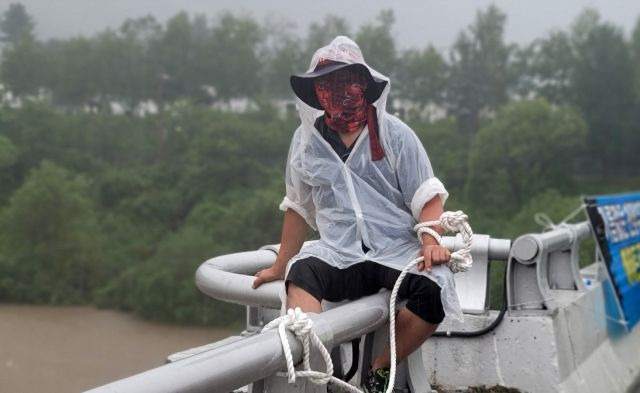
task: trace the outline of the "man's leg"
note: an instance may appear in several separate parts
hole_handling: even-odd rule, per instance
[[[322,310],[321,306],[321,302],[308,292],[291,282],[287,287],[287,309],[291,308],[300,307],[302,311],[307,312],[311,312],[320,313]]]
[[[406,307],[400,310],[396,317],[396,356],[397,362],[402,361],[423,344],[435,331],[445,316],[441,301],[440,287],[427,277],[410,273],[406,275],[399,289],[398,296],[407,300]],[[374,360],[372,366],[373,370],[383,367],[390,367],[390,348],[388,343],[384,350]],[[386,267],[382,279],[386,288],[392,289],[401,272]]]
[[[434,333],[439,324],[433,324],[425,321],[406,308],[402,308],[396,317],[396,356],[397,362],[401,362],[424,343],[424,341]],[[388,343],[385,348],[373,362],[372,367],[373,370],[384,367],[390,367],[390,347]]]
[[[293,264],[286,279],[287,293],[287,308],[299,307],[306,312],[321,312],[321,300],[338,301],[348,298],[357,298],[372,293],[367,291],[377,291],[377,288],[366,288],[365,283],[371,281],[359,271],[363,268],[358,265],[343,269],[336,268],[315,257],[309,257],[298,261]]]

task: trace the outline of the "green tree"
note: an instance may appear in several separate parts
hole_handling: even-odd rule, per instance
[[[207,259],[220,254],[216,247],[216,241],[198,228],[188,226],[175,233],[170,233],[163,239],[156,253],[145,262],[123,269],[118,276],[97,291],[96,297],[99,305],[115,307],[134,312],[142,317],[154,320],[204,324],[222,326],[228,326],[241,320],[244,312],[242,307],[213,300],[198,291],[194,283],[194,273],[199,265]]]
[[[0,41],[7,44],[3,49],[0,66],[0,80],[15,94],[20,96],[37,94],[39,88],[44,86],[42,76],[45,70],[44,66],[46,62],[42,52],[42,47],[34,38],[33,32],[34,24],[33,19],[27,12],[25,7],[19,3],[12,3],[0,19]]]
[[[99,81],[95,78],[94,69],[96,65],[95,47],[92,39],[81,37],[65,40],[53,40],[47,43],[44,49],[44,55],[47,59],[48,67],[44,74],[46,86],[52,91],[53,101],[57,105],[70,108],[82,106],[99,96]]]
[[[513,82],[512,70],[510,64],[513,48],[504,42],[504,28],[506,20],[506,15],[496,7],[492,5],[484,11],[479,11],[473,24],[469,27],[468,32],[462,32],[457,39],[451,52],[449,79],[447,85],[447,105],[449,112],[457,118],[460,126],[473,138],[479,128],[482,113],[494,111],[500,106],[507,101],[509,91]]]
[[[22,40],[32,40],[33,36],[34,22],[32,17],[27,12],[25,7],[20,3],[11,3],[0,19],[0,32],[3,34],[0,37],[0,41],[6,42],[15,45]]]
[[[417,123],[411,125],[419,137],[428,152],[430,161],[437,177],[442,180],[453,198],[454,194],[457,199],[462,200],[464,186],[467,180],[468,174],[469,141],[465,134],[459,130],[453,118],[448,118],[432,123]]]
[[[274,98],[288,98],[293,96],[289,82],[290,75],[306,71],[310,59],[305,57],[304,49],[302,40],[296,37],[293,30],[293,26],[281,22],[279,23],[270,23],[263,27],[267,38],[264,42],[260,50],[260,58],[263,59],[263,66],[260,73],[262,84],[264,90],[263,94],[267,99]]]
[[[4,85],[5,83],[12,93],[18,96],[34,95],[38,93],[40,88],[45,87],[47,82],[46,80],[47,70],[45,67],[50,61],[46,56],[40,43],[33,40],[26,39],[18,41],[16,44],[5,48],[2,53],[2,61],[0,64],[0,79]]]
[[[129,18],[120,26],[120,33],[128,39],[140,44],[145,44],[147,45],[160,37],[163,31],[163,26],[151,15],[138,18]]]
[[[140,18],[126,20],[121,26],[117,35],[117,39],[106,40],[103,44],[106,49],[110,49],[111,53],[98,50],[98,56],[106,58],[104,63],[110,65],[101,67],[104,72],[106,81],[116,78],[114,95],[120,99],[133,105],[141,101],[152,99],[160,100],[161,89],[164,82],[157,55],[158,42],[163,35],[163,26],[151,15]],[[105,37],[112,38],[107,33]],[[120,70],[116,73],[112,70]]]
[[[555,189],[549,188],[531,197],[529,201],[523,205],[513,217],[508,220],[508,225],[503,229],[505,232],[504,236],[514,239],[518,236],[527,233],[539,232],[548,229],[543,227],[534,220],[537,213],[542,213],[548,216],[554,224],[558,224],[583,203],[580,197],[571,195],[563,195]]]
[[[17,158],[17,151],[16,147],[12,144],[10,140],[2,135],[0,135],[0,171],[14,164]]]
[[[77,303],[89,301],[92,289],[101,281],[101,237],[93,207],[90,184],[86,178],[72,174],[50,162],[44,162],[39,168],[33,171],[25,182],[11,197],[8,205],[1,213],[0,249],[5,257],[0,268],[4,273],[0,282],[0,294],[3,299],[24,302],[51,303]]]
[[[187,95],[188,91],[193,89],[194,81],[193,65],[196,54],[195,46],[193,42],[191,20],[189,16],[186,12],[181,12],[168,20],[166,24],[166,28],[163,32],[162,36],[155,44],[153,49],[156,53],[156,57],[160,66],[157,77],[158,88],[157,99],[161,101],[171,101]]]
[[[321,23],[314,22],[309,27],[306,42],[306,50],[304,56],[308,65],[314,52],[321,47],[328,45],[336,36],[343,35],[350,36],[350,32],[349,25],[346,19],[339,16],[327,14]]]
[[[90,101],[99,108],[105,111],[111,101],[117,101],[126,105],[127,110],[131,110],[141,101],[153,98],[155,93],[157,69],[149,54],[147,43],[139,41],[131,32],[129,36],[113,31],[109,31],[96,35],[91,41],[91,52],[85,56],[85,66],[91,69],[93,84],[88,86],[94,86],[94,94]]]
[[[395,43],[392,31],[395,20],[393,10],[389,9],[380,12],[376,18],[376,22],[363,25],[356,34],[356,41],[360,47],[367,63],[384,74],[389,75],[394,75],[397,58]]]
[[[582,112],[589,127],[588,142],[588,151],[584,163],[588,171],[610,176],[621,171],[629,170],[640,163],[637,152],[638,131],[634,125],[634,118],[637,114],[636,99],[633,82],[635,77],[635,65],[628,45],[620,28],[607,23],[600,23],[596,12],[587,10],[577,18],[573,27],[572,36],[576,57],[572,83],[572,101]]]
[[[578,113],[565,107],[553,107],[543,100],[512,102],[502,108],[492,122],[480,130],[471,151],[470,164],[466,187],[466,197],[468,201],[488,214],[498,216],[512,213],[521,206],[533,195],[551,187],[562,190],[570,187],[572,175],[578,162],[576,158],[585,146],[586,125]]]
[[[280,223],[282,219],[282,213],[278,210],[278,206],[282,199],[282,193],[283,185],[280,178],[265,187],[253,190],[241,189],[236,189],[220,198],[207,198],[194,207],[186,221],[186,226],[193,226],[210,235],[211,239],[216,239],[216,244],[219,252],[236,252],[242,250],[256,249],[264,245],[278,243],[280,236]]]
[[[18,151],[14,144],[9,139],[2,135],[0,135],[0,182],[3,186],[0,189],[0,206],[3,206],[11,192],[13,191],[14,182],[10,172],[17,159],[18,155]]]
[[[400,57],[397,63],[397,69],[395,81],[398,91],[397,96],[418,103],[423,107],[429,104],[442,105],[446,88],[448,67],[445,61],[437,50],[430,46],[423,50],[417,50],[413,49],[405,51]]]
[[[22,184],[30,171],[40,165],[43,160],[57,161],[62,159],[65,153],[64,143],[68,141],[60,138],[66,118],[52,109],[42,104],[26,103],[21,109],[17,110],[6,109],[0,113],[0,133],[8,138],[19,152],[13,165],[13,173],[14,181],[18,184]]]
[[[637,97],[640,97],[640,17],[638,17],[637,21],[632,33],[631,38],[631,49],[632,57],[636,66],[635,68],[636,78],[635,82],[636,94]]]
[[[572,101],[572,87],[573,75],[577,61],[570,35],[562,31],[551,32],[548,37],[536,40],[530,45],[519,53],[519,57],[523,69],[520,78],[519,93],[523,96],[533,95],[544,98],[551,103],[564,104]]]
[[[253,97],[260,93],[260,82],[258,75],[263,63],[258,58],[258,51],[263,38],[261,28],[253,18],[243,17],[237,17],[229,13],[221,14],[213,26],[210,39],[205,51],[201,52],[201,56],[206,56],[211,58],[213,62],[208,74],[207,82],[214,87],[219,97],[225,99],[240,97]]]
[[[279,236],[279,226],[272,223],[282,220],[277,205],[281,198],[281,183],[277,182],[270,187],[254,190],[235,190],[220,198],[205,198],[192,209],[187,219],[178,231],[169,233],[161,240],[155,253],[145,263],[125,269],[97,293],[100,305],[121,307],[151,319],[221,325],[239,322],[243,313],[242,308],[209,299],[195,288],[192,274],[203,261],[216,255],[258,248],[263,245],[277,243]]]

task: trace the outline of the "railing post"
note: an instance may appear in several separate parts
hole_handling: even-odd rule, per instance
[[[510,311],[525,310],[529,311],[536,310],[551,313],[555,312],[557,304],[553,290],[585,290],[580,274],[578,259],[580,242],[590,234],[590,227],[586,221],[578,224],[564,224],[550,231],[539,234],[527,234],[519,237],[513,243],[507,266],[507,293],[508,303]]]

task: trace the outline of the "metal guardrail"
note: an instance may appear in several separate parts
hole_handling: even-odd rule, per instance
[[[281,283],[276,282],[266,283],[256,289],[252,289],[251,285],[254,279],[253,274],[262,269],[269,267],[274,264],[280,245],[266,246],[259,250],[219,256],[205,261],[198,269],[196,273],[196,284],[202,292],[216,299],[248,306],[265,307],[277,309],[281,308]],[[484,235],[475,234],[473,238],[472,254],[474,261],[474,265],[471,271],[454,275],[458,287],[461,304],[466,313],[484,313],[488,307],[487,293],[488,289],[488,263],[492,260],[507,261],[511,246],[511,241],[507,239],[497,239]],[[460,250],[463,246],[461,237],[443,236],[443,244],[452,251]]]
[[[266,283],[255,289],[251,288],[254,279],[253,275],[260,270],[272,266],[275,261],[277,255],[273,250],[262,249],[255,251],[219,256],[208,260],[197,269],[195,279],[196,286],[205,294],[219,300],[249,306],[259,306],[279,309],[281,305],[279,294],[281,283],[275,282]]]
[[[130,393],[134,392],[157,393],[227,393],[233,390],[269,376],[284,369],[285,358],[277,331],[269,331],[264,333],[251,336],[241,340],[108,384],[89,391],[93,393]],[[314,330],[328,349],[337,344],[355,339],[382,326],[388,320],[388,293],[384,292],[364,298],[316,315],[310,315],[314,322]],[[288,336],[295,364],[301,361],[302,346],[289,331]]]
[[[577,224],[564,224],[550,231],[538,234],[527,234],[519,237],[514,241],[507,267],[507,293],[509,312],[525,310],[529,311],[540,310],[547,312],[552,312],[558,307],[553,290],[585,290],[579,268],[578,260],[580,243],[589,236],[591,231],[587,221]]]
[[[251,384],[250,392],[267,391],[289,392],[300,391],[317,391],[299,386],[288,386],[285,381],[271,377],[274,373],[283,369],[284,356],[279,338],[274,331],[254,335],[281,305],[281,283],[268,283],[255,290],[251,288],[254,272],[273,265],[278,249],[276,245],[256,251],[234,254],[211,259],[202,264],[196,273],[196,284],[207,295],[223,300],[249,306],[248,327],[249,336],[112,383],[89,391],[94,393],[117,392],[203,392],[226,393],[240,387]],[[535,312],[553,313],[556,307],[553,290],[584,290],[577,259],[579,243],[591,233],[587,222],[576,225],[565,225],[545,233],[523,235],[513,243],[504,239],[493,239],[485,235],[474,235],[474,268],[469,272],[457,275],[456,280],[463,308],[465,303],[480,314],[488,307],[486,295],[488,287],[488,261],[493,260],[507,260],[507,298],[510,312]],[[312,317],[315,323],[315,331],[328,349],[366,334],[370,343],[371,333],[385,324],[388,318],[388,291],[339,306]],[[420,375],[420,388],[409,383],[415,393],[421,392],[428,386],[421,351],[415,351],[418,355],[408,367],[409,374]],[[301,359],[301,344],[289,333],[289,340],[296,363]],[[453,237],[444,237],[445,247],[455,250],[461,246],[461,241]],[[371,351],[365,344],[365,353]]]

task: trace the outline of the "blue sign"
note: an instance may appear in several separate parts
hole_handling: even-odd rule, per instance
[[[587,212],[594,230],[598,244],[610,275],[618,300],[629,330],[640,320],[640,193],[618,195],[589,197],[585,199],[587,206]]]

